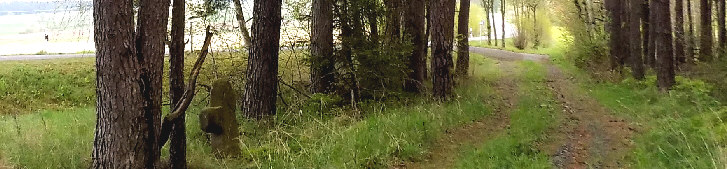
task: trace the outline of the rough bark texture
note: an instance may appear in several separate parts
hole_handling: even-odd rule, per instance
[[[250,49],[252,44],[252,41],[249,33],[248,30],[242,7],[240,0],[232,0],[235,7],[235,11],[237,22],[238,20],[239,27],[241,31],[245,45],[246,48]]]
[[[469,20],[470,0],[460,0],[460,6],[458,18],[458,36],[457,41],[458,39],[457,46],[457,63],[455,72],[458,77],[467,77],[468,72],[469,68],[469,27],[468,22],[469,24]]]
[[[668,91],[675,83],[674,75],[675,77],[674,66],[674,56],[672,42],[672,30],[670,8],[670,0],[653,0],[651,7],[655,15],[655,26],[657,29],[657,36],[655,36],[657,55],[657,84],[661,91]]]
[[[717,12],[718,22],[718,41],[719,47],[718,54],[721,55],[725,52],[727,45],[727,30],[725,18],[725,0],[717,0],[718,4]]]
[[[642,57],[641,34],[641,24],[640,22],[642,13],[641,12],[642,7],[640,1],[630,0],[627,4],[629,8],[628,17],[628,23],[627,23],[630,54],[629,59],[629,64],[632,70],[632,76],[636,79],[640,80],[644,79],[644,69]]]
[[[401,0],[385,0],[384,3],[386,7],[387,12],[386,13],[386,25],[385,34],[387,35],[388,43],[396,43],[400,40],[401,36]]]
[[[625,58],[627,58],[629,54],[629,40],[626,36],[627,31],[626,31],[625,27],[626,16],[625,18],[626,3],[622,0],[606,0],[605,3],[607,9],[611,20],[609,24],[608,28],[610,35],[609,44],[611,59],[611,70],[618,70],[623,65]]]
[[[281,22],[281,0],[254,0],[254,18],[252,32],[252,47],[249,53],[248,65],[246,70],[246,74],[242,108],[243,114],[253,117],[260,117],[268,115],[274,115],[276,112],[276,102],[278,79],[278,66],[279,46]]]
[[[652,69],[656,69],[656,52],[658,49],[656,45],[657,40],[656,40],[658,25],[657,27],[656,12],[654,8],[653,10],[653,3],[655,3],[654,0],[650,0],[648,3],[648,8],[647,8],[649,11],[648,15],[649,25],[648,33],[649,38],[648,45],[648,53],[645,57],[645,61],[647,65],[649,65]]]
[[[496,18],[495,19],[494,12],[495,8],[494,7],[494,0],[490,0],[490,7],[489,7],[492,14],[490,15],[492,20],[492,24],[491,22],[490,24],[492,28],[493,32],[492,32],[495,38],[495,46],[498,46],[497,35],[497,29],[495,25],[494,26],[495,22]],[[489,18],[488,19],[489,21]],[[489,29],[488,30],[489,32]]]
[[[451,95],[453,86],[453,80],[452,69],[454,65],[452,59],[454,28],[455,0],[431,0],[430,6],[432,11],[431,19],[432,25],[432,53],[433,57],[432,62],[433,96],[439,99],[446,100]]]
[[[675,16],[674,31],[675,43],[674,41],[675,48],[674,55],[677,62],[677,64],[684,63],[685,63],[686,60],[685,55],[685,42],[684,21],[684,17],[683,0],[675,0],[674,8],[675,10]]]
[[[701,34],[700,39],[699,60],[705,62],[710,62],[713,57],[713,39],[712,16],[712,0],[701,0],[700,6],[700,10],[701,16],[700,14],[701,28],[700,30]]]
[[[504,48],[506,47],[505,40],[506,35],[505,28],[505,17],[506,9],[505,11],[506,4],[506,0],[502,0],[501,3],[501,16],[502,22],[503,20],[501,27],[502,25],[502,37],[501,42],[502,48]]]
[[[652,56],[651,48],[653,48],[651,38],[651,18],[650,14],[651,12],[649,8],[649,0],[643,0],[641,3],[642,8],[641,13],[642,11],[642,34],[643,40],[642,38],[643,56],[643,60],[646,64],[650,65],[650,61],[647,57]]]
[[[326,93],[331,91],[334,80],[333,39],[333,14],[332,10],[333,6],[332,0],[313,0],[312,4],[311,37],[311,81],[312,85],[311,89],[313,93]]]
[[[97,52],[96,57],[97,81],[97,101],[96,110],[97,116],[95,136],[92,154],[92,168],[153,168],[158,166],[160,154],[159,132],[161,120],[162,92],[162,82],[164,43],[167,28],[169,0],[148,0],[140,2],[136,31],[134,24],[134,14],[132,0],[94,0],[94,36]]]
[[[690,63],[690,64],[694,62],[695,49],[696,45],[696,35],[694,27],[694,23],[692,13],[692,0],[687,0],[687,11],[688,27],[689,37],[688,35],[686,54],[686,63]]]
[[[409,58],[409,62],[408,66],[411,71],[409,73],[405,85],[405,91],[418,93],[422,91],[424,78],[426,73],[426,65],[427,43],[425,35],[425,9],[424,0],[408,0],[408,6],[406,14],[406,23],[404,29],[405,35],[410,38],[410,42],[413,46],[413,50]]]
[[[170,110],[176,110],[175,106],[181,101],[184,91],[184,48],[185,12],[185,0],[173,0],[172,11],[171,34],[170,49],[170,71],[169,75],[170,89]],[[187,168],[186,157],[186,136],[185,115],[183,114],[178,121],[174,121],[170,138],[170,146],[169,150],[170,154],[170,167],[174,169]],[[163,145],[165,143],[159,143]]]

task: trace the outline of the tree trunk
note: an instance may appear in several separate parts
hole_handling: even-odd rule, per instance
[[[696,45],[695,38],[696,40],[696,33],[695,33],[692,9],[692,0],[687,0],[687,18],[689,23],[688,24],[689,33],[687,44],[688,42],[686,53],[686,63],[690,64],[694,62],[695,49]]]
[[[657,25],[658,24],[656,18],[656,12],[654,8],[653,10],[653,4],[655,0],[650,0],[649,3],[649,16],[650,26],[648,30],[649,38],[648,46],[649,50],[648,51],[648,55],[645,56],[645,60],[646,64],[650,66],[652,69],[656,69],[656,51],[659,49],[656,47],[657,37],[657,29],[659,29]]]
[[[430,44],[431,40],[431,11],[431,0],[424,0],[426,13],[425,17],[426,19],[426,26],[425,39],[425,43],[427,44],[426,48],[429,49]],[[424,74],[424,79],[428,79],[429,77],[429,68],[427,64],[423,64]],[[425,55],[424,59],[424,63],[426,63],[430,56],[429,51],[428,49],[427,52],[423,55]]]
[[[626,30],[624,27],[625,19],[624,15],[626,6],[624,0],[607,0],[605,2],[606,7],[609,12],[611,20],[608,27],[610,35],[609,45],[610,49],[611,61],[611,69],[615,71],[620,69],[623,64],[623,60],[628,56],[629,51],[628,46],[628,38],[625,38]]]
[[[378,5],[378,1],[371,1],[370,4],[369,11],[367,15],[369,22],[370,34],[371,40],[377,47],[379,44],[379,39],[378,20],[378,15],[377,11]]]
[[[246,48],[251,49],[252,41],[247,27],[246,22],[240,0],[232,0],[234,4],[235,8],[236,18],[238,22],[245,45]]]
[[[426,65],[427,44],[425,34],[425,11],[424,0],[408,0],[408,6],[406,14],[406,20],[404,30],[405,34],[409,37],[413,46],[413,50],[409,58],[409,62],[408,66],[411,71],[409,73],[409,77],[406,81],[405,86],[405,91],[418,93],[422,91]]]
[[[185,89],[184,78],[184,51],[185,9],[186,4],[184,0],[173,0],[172,11],[171,40],[169,48],[170,54],[170,66],[169,79],[170,87],[169,91],[170,95],[170,110],[175,110],[177,105],[181,100]],[[186,151],[186,135],[185,116],[183,112],[181,116],[182,117],[173,124],[170,139],[170,146],[169,150],[170,154],[170,167],[176,169],[187,168]],[[159,143],[162,145],[165,143]]]
[[[713,40],[712,17],[712,9],[711,0],[701,0],[700,7],[701,19],[700,17],[701,25],[700,47],[699,54],[699,60],[703,62],[710,62],[713,57]]]
[[[627,24],[628,31],[628,35],[630,50],[629,63],[632,70],[632,75],[635,79],[642,80],[644,79],[644,70],[642,58],[641,33],[641,26],[640,22],[642,13],[641,12],[642,7],[640,1],[631,0],[627,4],[629,8],[628,17],[628,26]]]
[[[460,0],[460,6],[458,18],[458,36],[457,41],[458,39],[457,46],[457,64],[456,66],[455,75],[459,77],[467,77],[469,69],[469,39],[468,41],[469,35],[469,20],[470,0]]]
[[[505,15],[506,9],[505,11],[506,4],[506,0],[501,0],[501,10],[502,28],[502,42],[501,44],[503,49],[506,48],[505,39],[506,35],[505,28]]]
[[[386,6],[387,11],[386,16],[386,28],[385,33],[387,36],[389,41],[388,44],[397,43],[400,41],[401,34],[400,36],[401,30],[401,16],[400,12],[401,0],[385,0],[384,2]]]
[[[443,100],[447,100],[452,93],[453,83],[453,78],[451,70],[454,66],[452,58],[452,54],[454,30],[455,0],[430,0],[430,5],[432,12],[431,18],[432,22],[432,53],[433,57],[432,61],[433,97]]]
[[[159,134],[161,120],[164,43],[167,29],[169,0],[146,0],[140,2],[136,30],[134,25],[135,21],[132,1],[124,0],[94,0],[94,31],[97,53],[96,58],[97,80],[97,103],[96,107],[97,116],[95,136],[92,155],[92,168],[154,168],[158,166],[160,154]]]
[[[497,23],[494,21],[496,20],[494,14],[494,0],[490,0],[490,7],[492,12],[491,16],[492,22],[490,25],[493,27],[493,32],[492,32],[495,38],[495,46],[500,46],[497,44],[499,44],[497,40],[497,29],[495,25],[493,24]]]
[[[678,64],[685,63],[686,60],[685,55],[685,44],[684,21],[684,17],[683,0],[675,0],[675,23],[674,27],[675,43],[674,41],[675,48],[674,55],[677,62],[675,63]]]
[[[718,16],[718,42],[719,46],[718,55],[723,55],[727,48],[727,29],[725,21],[725,0],[717,0],[718,4],[717,13],[718,13],[717,18]]]
[[[484,26],[486,26],[488,41],[488,45],[492,45],[492,37],[491,28],[493,24],[490,17],[492,15],[490,14],[493,10],[489,7],[491,7],[491,0],[482,0],[483,5],[485,12],[485,16],[486,14],[487,21]],[[480,36],[482,36],[481,34]],[[497,40],[496,41],[497,43]]]
[[[642,8],[641,12],[642,12],[641,18],[642,22],[642,34],[643,60],[647,65],[651,65],[650,63],[649,56],[653,56],[650,54],[652,54],[651,49],[653,48],[652,44],[651,35],[652,31],[651,30],[651,16],[650,14],[651,12],[649,8],[649,0],[644,0],[641,3]]]
[[[259,117],[276,114],[276,103],[278,80],[278,64],[279,46],[281,22],[281,0],[254,0],[254,18],[252,32],[252,47],[249,51],[249,56],[246,74],[242,110],[243,114],[253,117]]]
[[[331,91],[333,82],[335,81],[334,76],[333,43],[333,11],[332,13],[333,5],[332,0],[313,0],[312,4],[311,35],[311,44],[310,48],[311,56],[311,79],[312,87],[311,89],[313,93],[326,93]]]
[[[660,90],[665,91],[669,90],[675,83],[674,75],[675,77],[674,66],[674,56],[672,42],[672,29],[670,13],[670,0],[654,0],[652,3],[652,9],[655,14],[655,26],[657,29],[656,43],[657,57],[657,83]]]

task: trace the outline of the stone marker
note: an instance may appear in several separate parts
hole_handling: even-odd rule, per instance
[[[229,81],[225,79],[221,79],[214,82],[212,86],[211,93],[210,107],[204,108],[199,116],[201,130],[210,134],[210,144],[215,155],[220,158],[229,157],[236,157],[240,155],[239,141],[238,139],[239,133],[238,124],[235,113],[236,103],[236,93],[233,89]]]

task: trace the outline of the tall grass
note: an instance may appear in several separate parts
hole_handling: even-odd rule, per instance
[[[188,158],[190,167],[203,168],[384,168],[397,161],[404,160],[416,160],[422,158],[433,141],[446,129],[486,117],[491,113],[491,106],[486,104],[487,99],[494,97],[490,84],[497,80],[499,74],[495,61],[484,59],[478,55],[472,55],[472,65],[473,73],[472,78],[460,82],[454,99],[447,103],[441,103],[427,99],[428,95],[404,97],[389,100],[365,102],[356,110],[346,106],[337,106],[328,99],[309,100],[297,103],[304,105],[281,107],[278,115],[266,120],[256,121],[240,118],[242,157],[233,159],[216,159],[212,154],[205,134],[200,131],[197,117],[199,110],[206,105],[206,93],[201,91],[187,114],[188,144]],[[0,157],[9,165],[22,168],[81,168],[88,167],[95,123],[95,109],[91,106],[78,105],[79,108],[51,109],[17,115],[0,115]],[[218,76],[225,77],[238,70],[234,65],[239,65],[218,58],[216,66],[208,65],[205,70],[207,75],[201,78],[203,84]],[[66,66],[61,70],[85,70],[93,64],[87,60],[81,59],[77,66]],[[54,69],[49,72],[38,71],[39,77],[59,71]],[[42,103],[48,101],[40,97],[28,97]],[[93,90],[91,85],[73,90]],[[45,80],[64,78],[52,76]],[[161,150],[166,157],[167,147]],[[286,93],[286,98],[290,101],[294,100]],[[43,87],[49,83],[42,83],[38,86]],[[73,107],[68,105],[58,107]],[[330,96],[315,97],[325,98]]]
[[[510,125],[507,130],[496,137],[461,153],[460,158],[457,162],[457,168],[551,168],[549,156],[549,152],[541,152],[538,148],[536,144],[546,138],[546,131],[551,128],[555,127],[559,118],[559,108],[553,99],[551,91],[546,87],[545,82],[546,70],[543,65],[529,61],[520,62],[519,70],[522,70],[522,74],[518,75],[519,82],[517,107],[510,114]]]

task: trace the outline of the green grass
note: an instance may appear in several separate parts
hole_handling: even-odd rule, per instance
[[[217,159],[213,157],[205,136],[199,129],[198,118],[199,110],[205,106],[206,92],[200,92],[187,114],[188,142],[188,159],[191,167],[200,168],[358,168],[384,168],[399,160],[416,160],[422,158],[435,139],[447,129],[487,117],[491,112],[491,106],[487,104],[487,99],[492,98],[494,92],[490,85],[497,80],[499,73],[495,61],[473,54],[471,67],[474,73],[470,79],[462,81],[456,91],[457,97],[447,103],[440,103],[428,99],[427,95],[406,97],[395,100],[361,103],[358,112],[347,107],[331,106],[327,99],[298,101],[290,96],[292,92],[283,89],[291,107],[280,107],[280,113],[269,120],[257,121],[241,119],[241,143],[243,154],[239,159]],[[92,100],[72,102],[79,104],[37,105],[33,109],[38,111],[22,113],[18,115],[0,115],[0,156],[0,161],[19,168],[83,168],[88,167],[95,123],[95,111]],[[38,104],[55,100],[46,98],[56,88],[50,88],[41,92],[29,92],[33,89],[57,85],[64,87],[73,87],[61,79],[76,81],[71,75],[93,76],[93,59],[83,58],[46,61],[10,62],[1,63],[8,65],[22,65],[21,68],[4,66],[0,72],[34,72],[26,77],[34,77],[9,88],[15,88],[26,82],[25,90],[5,94],[15,96],[22,95]],[[206,65],[200,80],[202,84],[210,82],[215,76],[228,77],[241,68],[223,57],[217,57],[214,64]],[[81,81],[79,87],[72,88],[74,92],[88,92],[85,96],[94,97],[94,80],[90,77],[89,82]],[[2,82],[14,81],[24,76],[7,73]],[[296,69],[289,66],[282,69],[281,74],[289,75]],[[168,154],[166,147],[162,152],[164,157]],[[39,65],[50,64],[47,68]],[[31,83],[33,79],[41,82]],[[2,102],[6,106],[13,104]]]
[[[537,147],[536,143],[546,138],[546,132],[557,125],[559,108],[553,99],[552,94],[545,84],[546,70],[542,64],[536,63],[529,61],[520,62],[519,70],[522,70],[522,74],[518,76],[519,81],[518,92],[519,98],[516,109],[510,115],[510,128],[493,139],[462,152],[459,159],[456,164],[458,168],[551,168],[549,156],[549,152],[541,152]]]

